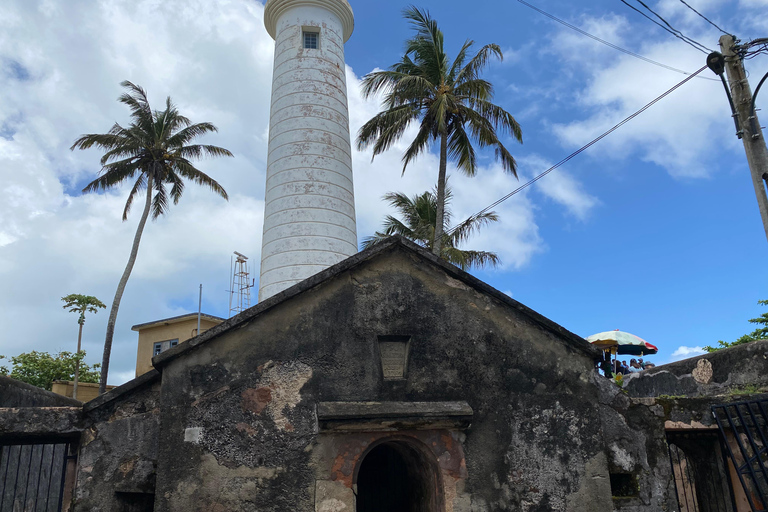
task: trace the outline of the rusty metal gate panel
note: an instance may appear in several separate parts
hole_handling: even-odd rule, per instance
[[[55,441],[48,442],[8,442],[0,441],[0,512],[58,512],[62,511],[67,463],[76,456],[70,454],[70,441]]]
[[[724,441],[724,445],[751,507],[754,512],[768,511],[768,399],[761,399],[716,405],[711,406],[712,412]]]

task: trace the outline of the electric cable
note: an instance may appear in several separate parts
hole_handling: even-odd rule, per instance
[[[726,35],[731,35],[731,33],[727,32],[721,28],[686,2],[685,0],[680,0],[680,2],[706,21],[711,25],[721,32]]]
[[[657,21],[652,18],[645,13],[630,4],[625,0],[619,0],[623,3],[647,19],[653,23],[657,25],[677,38],[680,39],[702,53],[711,53],[711,51],[702,45],[681,34],[676,33]]]
[[[768,38],[759,38],[747,42],[743,44],[735,46],[735,51],[740,54],[743,59],[746,60],[751,59],[762,53],[768,53]]]
[[[667,69],[673,71],[687,75],[691,75],[691,73],[653,60],[602,39],[579,28],[523,0],[516,0],[520,3],[534,10],[556,22],[594,40],[621,52],[647,62]],[[700,76],[700,78],[717,81],[716,79]]]
[[[700,43],[685,35],[680,31],[676,29],[660,15],[652,9],[642,0],[635,0],[639,3],[660,20],[674,33],[677,34],[686,40],[700,47],[705,51],[710,53],[714,50],[712,50]]]
[[[591,141],[519,187],[471,216],[468,220],[475,218],[487,212],[531,185],[545,176],[563,165],[639,115],[686,83],[707,68],[706,65],[701,68],[675,85],[617,124]],[[465,221],[446,231],[446,235],[450,235],[460,226],[468,221]]]

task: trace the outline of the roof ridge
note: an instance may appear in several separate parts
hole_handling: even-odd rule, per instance
[[[398,235],[394,235],[371,247],[359,252],[324,270],[274,295],[252,307],[212,328],[152,358],[152,365],[158,370],[178,357],[218,336],[222,333],[238,326],[256,317],[289,299],[319,285],[364,262],[386,251],[401,247],[415,253],[434,264],[453,277],[484,293],[492,296],[526,316],[537,325],[564,338],[574,348],[580,350],[593,359],[599,357],[600,351],[591,345],[586,340],[479,279],[438,257],[423,247]]]

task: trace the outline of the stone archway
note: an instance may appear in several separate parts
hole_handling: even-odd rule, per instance
[[[429,457],[428,451],[407,440],[386,440],[371,446],[363,457],[357,469],[356,481],[357,485],[356,512],[442,512],[442,491],[437,465],[433,459]]]

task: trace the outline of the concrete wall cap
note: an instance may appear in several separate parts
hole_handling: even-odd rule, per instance
[[[276,31],[277,23],[281,15],[291,9],[296,7],[307,6],[319,7],[328,10],[337,16],[342,24],[344,35],[344,43],[350,38],[354,29],[354,17],[352,9],[347,0],[268,0],[264,12],[264,24],[270,36],[276,40]]]

